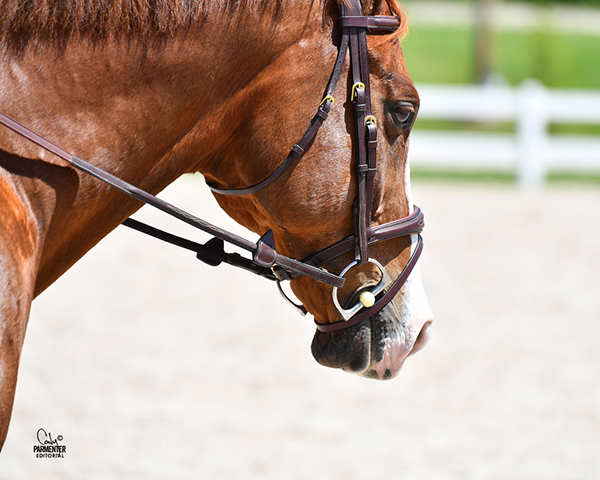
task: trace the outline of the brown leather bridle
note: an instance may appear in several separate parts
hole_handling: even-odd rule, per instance
[[[335,65],[322,101],[308,129],[300,141],[294,145],[286,159],[269,177],[250,187],[230,189],[221,188],[208,184],[212,191],[221,195],[244,195],[256,193],[277,180],[290,166],[303,157],[329,113],[334,103],[334,94],[349,47],[353,85],[351,91],[351,100],[353,104],[356,136],[355,146],[357,163],[356,168],[358,179],[358,194],[354,207],[354,235],[310,256],[304,262],[320,267],[347,252],[354,251],[355,261],[344,269],[344,274],[352,266],[372,262],[380,268],[383,277],[387,277],[383,267],[369,256],[368,246],[385,239],[420,233],[424,226],[423,216],[418,206],[410,217],[372,228],[371,216],[373,199],[374,179],[377,169],[377,122],[372,113],[367,38],[367,33],[392,33],[400,27],[400,20],[394,16],[364,16],[359,0],[353,0],[347,5],[341,2],[339,24],[342,34]],[[338,323],[316,326],[320,331],[329,332],[355,325],[381,310],[393,297],[406,281],[422,251],[422,240],[419,234],[417,245],[405,269],[382,297],[373,306]],[[291,280],[299,275],[277,267],[272,269],[279,280]],[[334,302],[343,317],[347,311],[339,306],[337,299],[337,287],[334,286],[333,296]],[[304,307],[291,301],[280,288],[281,292],[288,301],[305,313]],[[392,282],[384,282],[386,288]]]
[[[244,195],[256,193],[277,180],[293,164],[305,155],[334,104],[334,94],[348,50],[350,54],[352,80],[351,99],[354,111],[356,138],[356,168],[358,179],[358,193],[354,207],[354,234],[300,261],[278,254],[275,248],[272,230],[265,233],[256,244],[194,216],[146,192],[75,156],[0,113],[0,123],[68,162],[74,167],[90,174],[138,200],[153,206],[216,237],[202,245],[167,233],[132,219],[125,220],[125,225],[197,253],[197,258],[210,265],[216,266],[223,262],[246,269],[276,282],[283,296],[305,314],[305,308],[292,302],[283,292],[280,282],[304,275],[332,286],[334,301],[344,320],[331,324],[316,324],[317,329],[323,332],[333,332],[355,325],[376,314],[388,304],[406,281],[419,259],[423,246],[420,234],[424,227],[423,214],[417,206],[410,216],[383,225],[373,226],[371,219],[377,147],[377,122],[372,113],[371,103],[367,41],[367,33],[392,33],[400,27],[399,18],[391,16],[364,16],[359,0],[352,0],[347,4],[341,1],[339,24],[342,34],[335,65],[322,101],[308,129],[284,161],[269,177],[250,187],[231,189],[218,188],[209,184],[214,193],[222,195]],[[341,308],[337,298],[337,290],[345,284],[344,274],[353,266],[373,263],[381,270],[382,280],[372,293],[379,295],[373,306],[366,308],[358,304],[349,309]],[[390,280],[383,266],[369,256],[369,246],[388,239],[415,234],[418,239],[407,264],[394,282]],[[349,252],[353,252],[354,260],[338,276],[324,269],[323,265]],[[252,253],[252,260],[224,251],[224,240]]]

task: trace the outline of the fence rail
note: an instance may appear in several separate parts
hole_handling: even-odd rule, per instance
[[[442,131],[415,129],[411,135],[410,158],[413,165],[445,169],[510,170],[516,172],[519,183],[525,187],[537,187],[543,184],[548,171],[579,172],[600,172],[600,136],[582,135],[549,134],[550,123],[571,124],[600,124],[600,91],[586,91],[559,89],[550,90],[532,79],[515,88],[504,86],[469,86],[417,85],[421,100],[419,119],[449,120],[479,123],[494,122],[512,122],[516,124],[515,134],[454,131]]]

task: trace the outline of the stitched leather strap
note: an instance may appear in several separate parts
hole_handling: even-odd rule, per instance
[[[245,270],[261,276],[266,279],[275,281],[278,279],[273,271],[269,268],[263,267],[254,263],[250,260],[236,253],[225,253],[223,241],[215,237],[204,244],[200,244],[178,236],[174,235],[133,219],[129,218],[121,224],[125,226],[163,241],[191,251],[195,252],[198,259],[207,264],[213,266],[217,266],[222,263],[226,263],[232,266],[241,268]]]
[[[329,98],[320,106],[312,120],[310,125],[300,141],[294,146],[284,161],[266,178],[250,187],[232,188],[221,188],[207,182],[210,189],[217,194],[224,195],[246,195],[255,193],[267,187],[281,177],[288,168],[303,157],[329,114],[333,103]],[[343,31],[342,37],[334,68],[325,92],[325,98],[333,95],[339,79],[348,48],[349,40],[349,29],[354,28],[367,29],[369,33],[389,33],[398,29],[400,25],[398,17],[384,16],[363,16],[359,5],[353,5],[352,10],[353,15],[339,17],[339,24]],[[360,43],[364,60],[357,62],[357,68],[362,62],[363,68],[362,77],[366,79],[367,87],[365,93],[369,106],[367,115],[370,115],[370,89],[367,85],[369,81],[366,36],[363,30],[363,38]],[[359,34],[354,30],[353,36]],[[357,42],[357,54],[359,50]]]
[[[371,33],[390,33],[396,31],[400,26],[399,18],[387,16],[341,16],[339,19],[339,24],[341,28],[365,28]]]
[[[425,225],[423,211],[416,205],[413,214],[398,220],[381,225],[372,228],[372,234],[368,241],[368,245],[372,245],[382,241],[397,237],[418,233],[421,233]],[[352,236],[344,239],[308,257],[305,261],[316,266],[322,266],[348,252],[353,251],[355,247],[356,237]]]
[[[301,159],[309,148],[325,120],[326,120],[334,102],[331,100],[340,77],[348,46],[349,37],[347,33],[343,33],[335,64],[326,89],[324,99],[312,120],[310,125],[300,141],[293,147],[285,160],[281,163],[277,169],[266,178],[253,186],[242,188],[221,188],[217,187],[213,184],[207,182],[208,187],[214,192],[221,195],[246,195],[255,193],[265,188],[274,182],[293,164],[298,160]]]

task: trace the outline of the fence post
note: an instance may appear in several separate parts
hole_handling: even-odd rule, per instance
[[[547,92],[544,86],[536,80],[531,79],[525,81],[517,90],[517,149],[518,155],[516,168],[517,174],[517,181],[522,188],[529,190],[539,189],[545,180],[546,172],[546,151],[548,140],[548,119],[546,110]]]

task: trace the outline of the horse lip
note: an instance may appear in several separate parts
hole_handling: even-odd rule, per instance
[[[325,366],[332,368],[338,368],[353,374],[360,374],[364,372],[368,369],[371,362],[371,335],[372,331],[370,319],[366,319],[358,325],[353,326],[347,329],[326,333],[316,330],[311,346],[312,353],[316,361]]]
[[[426,346],[430,336],[430,328],[432,324],[432,320],[428,320],[422,326],[414,341],[400,342],[394,346],[392,339],[388,339],[389,343],[386,342],[384,349],[384,355],[381,360],[374,362],[372,360],[367,371],[360,374],[367,377],[380,379],[384,380],[396,377],[402,369],[407,358],[421,350]]]
[[[430,329],[433,322],[434,321],[430,320],[425,322],[422,327],[414,343],[412,348],[407,357],[411,356],[423,349],[426,346],[430,339],[431,335]]]
[[[311,349],[316,360],[323,365],[344,370],[355,375],[383,380],[394,378],[400,372],[406,358],[424,348],[429,336],[429,331],[432,321],[423,322],[419,332],[410,334],[410,328],[405,330],[406,326],[399,322],[394,308],[388,306],[380,312],[367,318],[363,322],[348,329],[329,333],[316,332]]]

